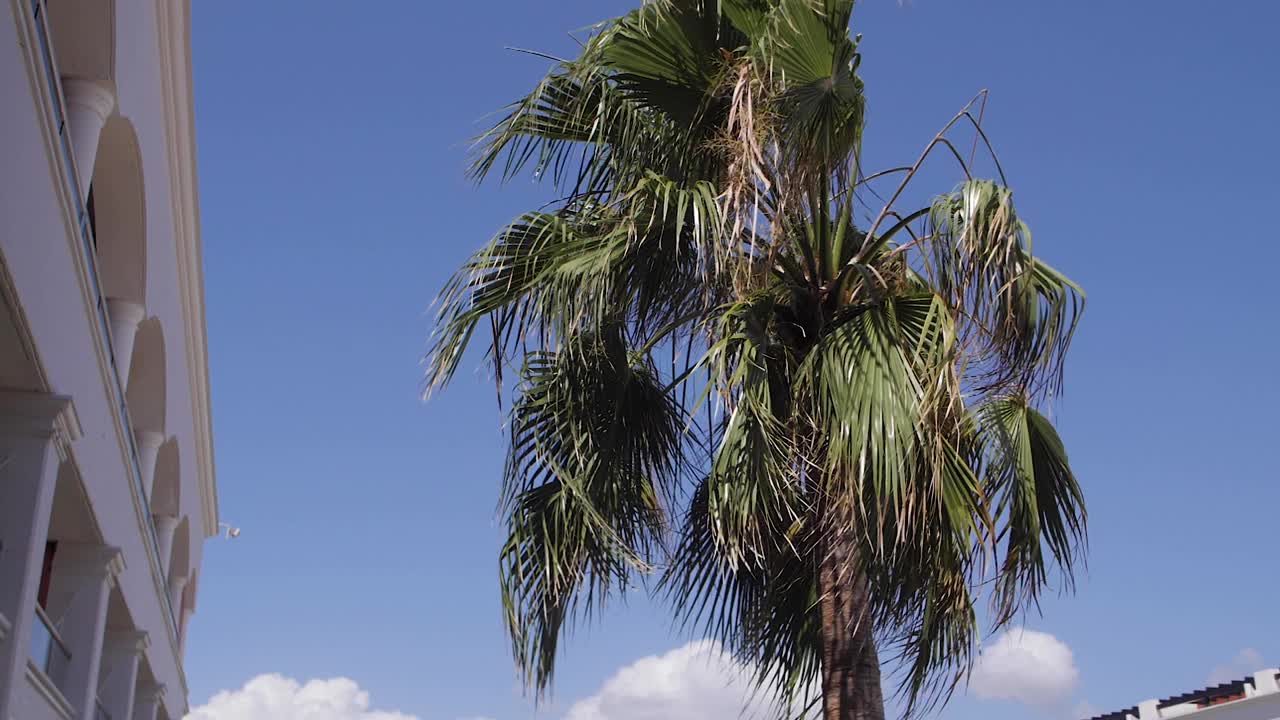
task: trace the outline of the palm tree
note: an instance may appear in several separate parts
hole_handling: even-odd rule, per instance
[[[449,383],[476,330],[484,328],[499,395],[511,391],[510,444],[500,499],[509,534],[498,563],[505,618],[521,677],[541,696],[553,678],[559,637],[573,621],[591,617],[608,600],[637,586],[669,599],[678,620],[706,633],[752,667],[782,716],[820,710],[827,720],[882,718],[881,653],[887,653],[908,713],[944,702],[970,669],[980,633],[974,601],[990,600],[992,630],[1021,614],[1060,576],[1068,590],[1084,549],[1086,509],[1059,436],[1041,410],[1060,392],[1063,360],[1083,305],[1083,291],[1037,256],[979,121],[982,94],[947,124],[913,165],[867,174],[859,164],[865,106],[857,38],[849,36],[853,0],[651,0],[627,15],[595,26],[576,59],[555,59],[551,72],[478,140],[474,177],[531,175],[553,182],[562,200],[508,224],[447,283],[427,365],[426,392]],[[922,162],[941,151],[964,175],[958,189],[904,212],[899,207]],[[974,151],[981,146],[999,181],[975,177]],[[962,131],[975,140],[968,159],[953,136]]]

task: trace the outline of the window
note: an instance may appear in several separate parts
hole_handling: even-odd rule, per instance
[[[37,602],[41,609],[47,609],[47,604],[52,572],[54,557],[56,553],[57,545],[57,541],[48,541],[46,545],[43,559],[42,572],[39,584]]]
[[[96,217],[94,202],[94,196],[93,185],[91,181],[89,188],[86,203],[86,210],[91,230],[93,243],[96,251],[97,245],[97,240]]]

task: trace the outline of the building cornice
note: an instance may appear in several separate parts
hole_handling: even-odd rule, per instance
[[[160,36],[163,96],[175,238],[177,249],[179,289],[184,323],[184,341],[193,414],[194,438],[204,537],[216,536],[219,516],[213,445],[204,292],[202,243],[200,234],[198,182],[193,104],[193,91],[190,37],[190,1],[175,2],[157,0],[156,4]]]
[[[150,644],[149,634],[145,631],[129,630],[114,630],[107,632],[104,640],[105,646],[112,652],[122,656],[131,657],[141,657]]]

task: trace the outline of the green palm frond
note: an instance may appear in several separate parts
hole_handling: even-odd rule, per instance
[[[471,174],[479,180],[500,166],[502,179],[511,179],[531,165],[535,178],[550,177],[559,186],[570,186],[576,194],[598,193],[607,188],[616,175],[625,175],[630,167],[666,166],[674,149],[684,145],[679,131],[662,116],[646,112],[643,107],[623,95],[603,67],[586,60],[558,65],[529,95],[514,104],[496,125],[477,138]]]
[[[576,330],[623,318],[634,320],[638,337],[717,301],[715,270],[705,258],[708,252],[720,252],[719,223],[712,187],[702,182],[689,191],[674,187],[665,179],[650,174],[614,208],[590,201],[574,202],[557,211],[528,213],[501,231],[489,246],[477,253],[446,285],[441,297],[435,341],[429,359],[429,386],[444,384],[452,376],[480,321],[488,319],[492,335],[490,354],[499,380],[505,362],[521,344],[531,342],[547,347]]]
[[[614,73],[622,93],[646,106],[658,109],[680,125],[692,125],[714,95],[710,91],[717,71],[715,51],[718,47],[719,16],[706,5],[715,3],[658,1],[650,3],[620,19],[609,35],[603,54],[605,61]]]
[[[749,42],[758,41],[765,35],[773,5],[775,0],[721,0],[721,11],[726,19],[746,37]]]
[[[803,392],[809,400],[815,427],[826,443],[827,491],[837,497],[856,499],[862,497],[864,484],[870,483],[880,503],[897,503],[904,495],[913,458],[928,443],[924,434],[931,409],[933,374],[947,356],[951,334],[949,317],[939,297],[928,294],[892,298],[878,304],[850,308],[846,319],[840,321],[812,351],[799,371]]]
[[[1084,304],[1084,293],[1076,284],[1031,254],[1031,232],[1013,208],[1012,191],[991,181],[975,180],[935,202],[930,219],[934,236],[933,252],[937,285],[951,295],[954,306],[968,308],[976,323],[974,368],[981,382],[992,388],[1010,387],[1060,389],[1062,364]]]
[[[503,601],[514,650],[521,670],[540,693],[545,690],[553,674],[557,640],[565,623],[580,612],[588,614],[612,592],[627,587],[632,571],[649,571],[665,522],[662,498],[672,499],[681,451],[682,414],[665,391],[654,367],[630,354],[616,325],[600,333],[573,335],[560,351],[531,353],[524,368],[511,416],[511,442],[502,495],[510,534],[501,555]]]
[[[707,482],[707,510],[720,550],[731,567],[771,554],[791,544],[786,534],[804,513],[800,485],[807,468],[794,463],[800,449],[790,419],[790,365],[795,364],[786,346],[775,337],[775,299],[765,292],[728,307],[719,322],[716,344],[709,349],[705,363],[718,381],[728,407],[728,417],[716,448]]]
[[[696,487],[683,522],[679,543],[671,555],[660,588],[672,601],[677,616],[683,623],[719,639],[736,658],[754,669],[757,688],[773,693],[779,717],[787,717],[809,705],[818,684],[821,656],[820,621],[814,611],[817,605],[812,543],[814,534],[800,521],[788,529],[788,542],[775,546],[767,554],[754,554],[741,562],[732,563],[722,544],[711,501],[712,484],[708,476]]]
[[[773,10],[760,51],[764,63],[782,91],[778,103],[783,129],[782,145],[796,168],[808,170],[811,166],[829,173],[857,154],[862,132],[864,109],[863,83],[856,73],[859,62],[856,38],[849,38],[848,27],[854,0],[780,0]]]
[[[1060,567],[1067,582],[1072,583],[1074,565],[1083,552],[1087,521],[1082,491],[1069,465],[1063,443],[1049,421],[1029,404],[1026,398],[1012,395],[994,399],[977,410],[991,454],[989,460],[994,481],[993,493],[997,498],[996,512],[1001,516],[1004,558],[1001,565],[996,597],[998,618],[1002,622],[1012,617],[1026,600],[1034,603],[1049,581],[1050,564],[1055,563]]]
[[[696,256],[701,278],[709,283],[722,274],[725,265],[735,259],[735,253],[741,250],[728,241],[724,220],[718,200],[719,192],[714,183],[704,180],[683,184],[651,171],[637,183],[624,199],[629,216],[635,220],[635,232],[641,235],[650,235],[656,232],[678,238],[685,249]]]
[[[564,335],[588,321],[612,317],[617,270],[626,255],[628,233],[612,211],[597,205],[588,205],[558,213],[528,213],[504,229],[449,280],[441,294],[439,320],[429,361],[429,386],[441,385],[451,378],[480,321],[488,319],[492,332],[490,351],[498,375],[515,345],[529,339],[548,341]]]

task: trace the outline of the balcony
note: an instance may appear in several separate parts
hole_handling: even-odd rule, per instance
[[[27,688],[25,692],[20,691],[18,700],[20,711],[16,717],[32,720],[73,720],[74,711],[62,691],[62,685],[65,681],[71,655],[55,627],[43,610],[38,605],[33,617],[30,656],[26,669]]]

